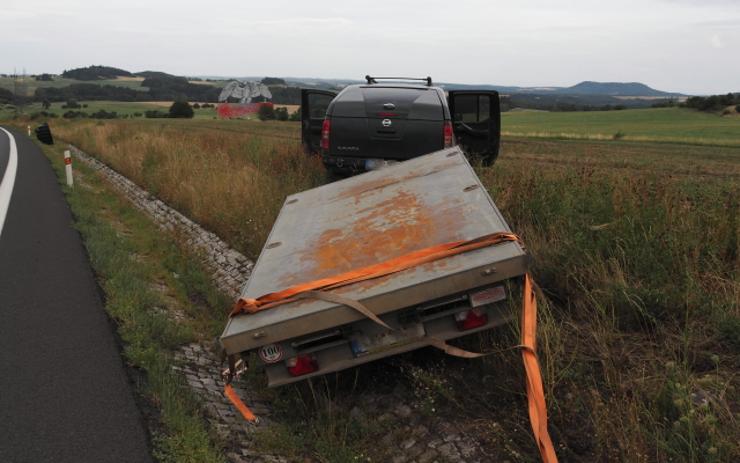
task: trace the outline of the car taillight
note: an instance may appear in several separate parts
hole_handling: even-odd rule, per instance
[[[453,143],[453,129],[451,121],[445,121],[443,127],[443,140],[444,148],[452,147]]]
[[[293,376],[300,376],[314,372],[318,370],[318,363],[313,355],[298,355],[297,356],[286,360],[285,363],[289,373]]]
[[[485,325],[488,321],[488,316],[484,311],[476,308],[474,309],[463,311],[455,314],[455,319],[459,330],[468,330]]]
[[[324,119],[322,126],[320,146],[322,150],[329,150],[329,139],[331,127],[330,119]]]

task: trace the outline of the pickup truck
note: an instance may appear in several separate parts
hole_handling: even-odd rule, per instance
[[[420,79],[411,78],[366,76],[366,84],[350,85],[338,93],[324,90],[302,89],[301,109],[302,125],[302,140],[305,151],[321,155],[323,162],[329,171],[340,173],[354,173],[383,167],[389,163],[401,161],[459,144],[472,159],[478,159],[484,165],[491,165],[498,156],[500,140],[500,108],[498,92],[481,90],[457,90],[445,92],[442,88],[432,85],[431,77]]]
[[[267,374],[269,386],[279,386],[427,346],[438,346],[446,341],[510,322],[519,303],[513,303],[527,269],[528,257],[518,241],[511,240],[430,261],[401,271],[327,290],[334,298],[296,298],[264,310],[231,315],[219,341],[230,358],[255,354]],[[264,295],[390,261],[443,244],[470,240],[511,231],[458,145],[377,170],[371,171],[287,197],[241,296],[240,300],[255,300]],[[351,306],[350,299],[370,311],[369,317]]]

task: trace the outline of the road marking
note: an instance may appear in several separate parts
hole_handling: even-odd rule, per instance
[[[17,147],[13,135],[1,126],[0,129],[6,133],[9,139],[9,157],[4,175],[0,183],[0,236],[1,236],[10,201],[14,186],[17,169]]]

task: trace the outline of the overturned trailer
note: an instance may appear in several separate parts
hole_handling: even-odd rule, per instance
[[[255,352],[265,368],[270,386],[278,386],[430,345],[448,350],[445,341],[501,325],[516,314],[510,309],[511,288],[518,288],[527,270],[528,257],[459,148],[453,147],[287,197],[260,256],[219,341],[230,356]]]

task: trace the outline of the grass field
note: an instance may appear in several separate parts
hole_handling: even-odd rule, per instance
[[[551,138],[609,140],[616,138],[634,141],[651,141],[740,146],[740,115],[723,116],[681,108],[656,108],[613,111],[574,112],[518,111],[503,113],[502,130],[505,135]]]
[[[77,103],[88,105],[86,108],[82,108],[72,109],[75,111],[82,111],[90,114],[100,110],[111,112],[115,111],[120,116],[126,115],[132,118],[135,113],[142,114],[149,110],[157,110],[167,112],[172,102],[162,102],[158,101],[146,102],[95,101],[81,101]],[[194,109],[196,119],[213,119],[216,115],[215,108]],[[55,114],[59,117],[71,109],[61,108],[66,102],[54,102],[46,112]],[[15,108],[8,105],[0,105],[0,120],[12,118],[16,112]],[[44,110],[41,103],[32,103],[23,107],[23,114],[28,115],[40,112]]]
[[[478,168],[479,175],[514,231],[522,236],[533,258],[533,274],[541,289],[540,344],[553,435],[562,461],[719,462],[740,460],[740,398],[737,372],[740,366],[740,147],[733,147],[735,134],[729,121],[708,115],[688,115],[681,110],[644,110],[639,121],[629,120],[632,111],[571,114],[525,113],[505,116],[504,129],[538,127],[537,117],[548,117],[547,133],[576,130],[585,135],[622,131],[628,134],[621,140],[559,140],[505,136],[502,155],[493,168]],[[54,124],[55,134],[94,154],[254,258],[259,252],[286,195],[324,183],[322,164],[300,152],[298,124],[200,120],[128,121],[78,121]],[[341,407],[358,394],[389,390],[401,382],[417,392],[416,408],[432,413],[431,419],[456,420],[487,444],[493,460],[534,461],[537,453],[529,436],[519,356],[511,351],[477,361],[462,361],[427,352],[326,379],[319,391],[292,387],[277,390],[274,402],[287,405],[277,417],[286,427],[278,440],[295,439],[289,453],[308,456],[331,455],[355,429]],[[514,336],[509,332],[478,336],[465,341],[475,348],[504,348],[517,343]],[[662,143],[681,131],[665,125],[679,116],[692,144]],[[687,127],[705,120],[717,122],[714,127],[692,132]],[[649,138],[662,142],[629,141],[630,128]],[[702,146],[708,133],[717,133],[719,146]],[[333,426],[326,426],[327,406],[331,412]],[[595,118],[579,125],[576,118]]]

